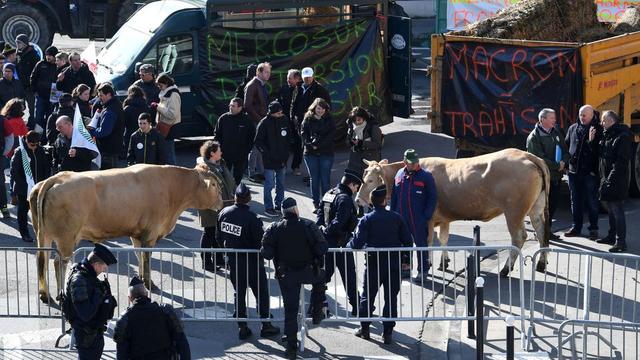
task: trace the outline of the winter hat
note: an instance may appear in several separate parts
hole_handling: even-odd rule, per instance
[[[28,45],[29,43],[29,37],[25,34],[21,34],[17,36],[15,40],[17,47],[17,43],[20,42],[24,44],[24,45]]]
[[[274,114],[279,112],[283,110],[283,108],[281,104],[277,101],[272,101],[269,105],[268,109],[268,113],[270,114]]]
[[[14,53],[16,53],[16,49],[12,47],[9,43],[5,43],[5,45],[3,49],[2,53],[5,57],[10,55]]]
[[[53,46],[49,46],[45,51],[45,55],[47,55],[54,56],[58,54],[58,50],[57,47]]]

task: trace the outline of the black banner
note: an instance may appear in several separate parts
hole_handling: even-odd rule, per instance
[[[248,65],[267,61],[272,64],[272,74],[267,86],[271,100],[275,99],[280,88],[286,84],[287,71],[291,68],[301,69],[308,66],[313,68],[315,78],[329,90],[332,102],[332,112],[340,134],[344,134],[346,116],[351,108],[358,105],[367,108],[383,123],[391,122],[390,97],[385,72],[385,60],[378,21],[374,19],[363,19],[339,26],[335,25],[308,28],[255,30],[228,28],[218,26],[209,28],[201,41],[200,61],[203,80],[202,94],[207,108],[203,110],[213,124],[221,113],[228,111],[228,102],[234,96],[237,85],[244,79]]]
[[[556,112],[558,127],[566,128],[576,120],[582,97],[580,57],[578,48],[556,47],[532,47],[470,42],[447,42],[442,67],[441,116],[443,133],[478,144],[498,148],[515,147],[524,148],[526,137],[533,129],[537,121],[538,112],[544,108],[553,108]]]

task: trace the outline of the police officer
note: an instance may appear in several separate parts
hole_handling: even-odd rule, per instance
[[[346,169],[340,183],[324,195],[318,213],[317,225],[322,226],[324,234],[330,248],[344,247],[357,224],[357,208],[353,200],[353,194],[357,193],[362,183],[362,178],[358,173],[350,169]],[[349,302],[352,307],[352,315],[356,316],[359,300],[357,289],[355,266],[353,253],[346,252],[341,254],[332,253],[326,259],[326,283],[330,282],[337,265],[344,285],[347,292]]]
[[[74,313],[66,315],[72,327],[78,353],[78,360],[100,359],[104,348],[104,341],[103,334],[106,329],[106,322],[113,317],[114,310],[117,305],[116,299],[112,296],[109,283],[106,278],[102,281],[98,280],[99,275],[106,272],[108,266],[116,264],[117,260],[107,247],[97,243],[94,248],[85,259],[73,266],[67,285],[66,294],[72,305],[70,310]]]
[[[322,309],[325,298],[325,280],[321,270],[322,258],[327,251],[328,245],[318,226],[311,221],[299,218],[299,212],[296,201],[289,197],[282,201],[283,219],[273,223],[269,226],[264,234],[261,251],[262,256],[267,259],[274,259],[277,276],[282,293],[285,313],[285,324],[284,333],[287,341],[286,358],[295,359],[297,348],[297,315],[299,308],[299,295],[302,284],[313,284],[311,296],[313,324],[319,324],[324,317]]]
[[[156,302],[152,302],[148,296],[148,292],[140,278],[135,276],[130,280],[128,297],[131,305],[116,323],[113,338],[117,345],[117,359],[147,359],[168,360],[175,359],[178,354],[180,360],[191,359],[190,348],[182,324],[175,313],[173,307],[167,304],[160,305]]]
[[[365,215],[359,222],[353,238],[347,245],[354,249],[361,249],[365,247],[379,248],[406,247],[412,247],[412,237],[405,222],[399,214],[385,209],[386,203],[386,185],[380,185],[371,194],[371,201],[374,207],[373,211]],[[361,297],[359,313],[361,317],[370,317],[374,309],[376,295],[381,284],[385,287],[383,317],[397,317],[397,298],[400,288],[400,256],[398,252],[368,252],[364,276],[364,285]],[[383,321],[383,340],[385,344],[392,344],[392,332],[396,321]],[[369,322],[361,322],[361,326],[355,335],[364,339],[370,339]]]
[[[399,170],[395,176],[390,205],[390,210],[399,213],[407,224],[417,247],[427,247],[428,229],[428,224],[432,217],[437,203],[437,192],[433,175],[428,171],[421,168],[418,155],[414,149],[407,149],[404,154],[404,167]],[[412,280],[417,283],[423,283],[430,267],[429,259],[427,251],[418,252],[418,275]],[[402,278],[410,277],[410,270],[408,261],[403,264]]]
[[[250,210],[248,205],[251,200],[250,189],[242,182],[235,190],[235,204],[224,208],[218,216],[218,224],[216,232],[218,243],[223,244],[225,248],[234,249],[260,249],[263,232],[262,222],[255,213]],[[268,286],[263,258],[255,253],[238,253],[230,252],[227,254],[230,275],[235,292],[235,298],[237,306],[235,313],[236,318],[247,318],[245,294],[249,286],[257,299],[258,310],[261,318],[270,318]],[[268,337],[278,334],[281,330],[268,322],[262,322],[261,337]],[[252,333],[246,322],[239,321],[239,339],[244,340],[250,337]]]

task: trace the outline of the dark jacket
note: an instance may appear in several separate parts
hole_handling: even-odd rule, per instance
[[[22,83],[18,80],[8,80],[3,77],[0,80],[0,108],[4,106],[10,99],[15,98],[25,99],[26,94],[22,85]]]
[[[321,85],[321,84],[314,80],[312,84],[307,88],[303,83],[295,89],[292,94],[292,112],[293,120],[299,124],[302,122],[309,107],[316,98],[323,98],[331,107],[331,99],[328,90]]]
[[[155,80],[150,82],[145,82],[141,79],[138,79],[133,85],[140,87],[143,91],[146,101],[147,105],[149,105],[153,102],[159,103],[159,96],[160,90],[156,84]]]
[[[225,248],[250,249],[260,249],[263,232],[263,224],[256,214],[251,211],[248,205],[242,204],[236,204],[223,208],[218,217],[218,225],[216,231],[216,239],[219,244],[223,244]]]
[[[41,60],[34,48],[30,44],[21,51],[18,51],[18,60],[16,65],[16,69],[18,73],[19,78],[23,86],[26,91],[31,91],[36,90],[31,88],[31,83],[30,78],[37,63]]]
[[[126,150],[129,146],[129,140],[131,136],[138,128],[138,118],[140,114],[145,113],[149,113],[149,108],[144,98],[133,98],[125,100],[123,111],[124,121],[124,133],[123,138],[125,142],[123,144]],[[151,122],[153,123],[153,119]]]
[[[366,125],[364,126],[362,138],[357,140],[355,144],[356,138],[355,124],[348,119],[347,124],[348,128],[347,133],[347,143],[351,150],[349,160],[347,167],[362,174],[366,168],[363,159],[381,161],[382,137],[382,133],[376,119],[370,115],[370,119],[366,121]]]
[[[47,120],[46,131],[46,136],[48,145],[53,145],[57,138],[59,133],[56,128],[56,124],[57,119],[61,116],[67,116],[73,120],[75,111],[74,107],[61,107],[59,106],[57,110],[52,113]]]
[[[171,355],[178,354],[181,360],[191,359],[190,348],[183,327],[174,310],[170,305],[153,302],[146,296],[142,296],[133,300],[132,304],[116,323],[113,339],[117,344],[117,359],[127,360],[132,359],[147,359],[168,360],[175,358]]]
[[[14,183],[13,192],[26,198],[27,194],[28,186],[23,164],[22,153],[22,148],[17,148],[11,160],[11,176]],[[44,180],[50,176],[50,171],[51,169],[47,161],[46,155],[43,148],[39,146],[34,152],[29,149],[26,150],[30,160],[31,173],[34,181],[34,184]]]
[[[291,135],[289,129],[289,121],[287,115],[277,118],[270,115],[261,120],[257,127],[255,141],[255,146],[261,153],[265,169],[278,170],[285,167],[289,156],[289,139]]]
[[[302,219],[291,213],[286,213],[284,219],[275,222],[270,225],[265,232],[262,242],[261,254],[265,259],[269,260],[273,259],[277,267],[282,270],[299,270],[314,264],[315,259],[321,258],[327,251],[328,245],[322,233],[316,224],[306,219]]]
[[[579,120],[568,128],[565,140],[569,154],[569,173],[583,176],[589,174],[598,176],[599,156],[599,144],[602,138],[603,130],[602,126],[598,123],[599,115],[596,111],[590,125],[583,125]],[[596,128],[596,135],[593,141],[589,142],[589,131],[592,126]]]
[[[53,167],[54,171],[74,171],[76,172],[87,171],[91,169],[92,160],[98,155],[86,148],[76,148],[76,157],[70,157],[68,153],[69,153],[71,143],[71,139],[67,139],[64,135],[59,134],[53,145]]]
[[[37,62],[33,71],[30,75],[30,84],[31,90],[35,92],[40,97],[48,101],[51,94],[51,85],[57,81],[57,68],[55,63],[50,63],[45,60]]]
[[[94,116],[98,117],[97,128],[90,130],[91,135],[96,137],[97,145],[99,150],[102,155],[119,155],[122,149],[123,143],[124,113],[120,102],[115,96],[105,103],[102,111],[96,113]]]
[[[288,83],[281,87],[278,93],[278,97],[277,100],[282,106],[284,114],[291,118],[292,114],[291,113],[291,109],[293,93],[296,88],[296,86],[291,87]]]
[[[437,191],[435,181],[433,175],[428,171],[421,168],[412,175],[407,174],[406,169],[402,167],[396,174],[394,178],[394,184],[390,204],[390,209],[399,213],[407,223],[410,228],[416,225],[420,225],[431,219],[435,210],[437,203]]]
[[[562,150],[562,160],[568,167],[569,163],[569,156],[565,141],[563,141],[564,137],[556,127],[552,128],[549,133],[543,129],[538,122],[526,141],[526,148],[528,152],[533,154],[544,160],[549,168],[551,176],[551,182],[555,184],[559,183],[561,181],[563,174],[559,171],[559,163],[555,161],[556,146],[559,145]]]
[[[166,151],[164,138],[162,136],[155,128],[151,128],[149,132],[145,134],[138,130],[131,135],[128,147],[127,158],[127,165],[142,164],[149,164],[162,165],[166,164]]]
[[[601,148],[599,169],[601,178],[600,191],[600,200],[605,201],[620,201],[626,199],[628,194],[629,161],[631,157],[631,143],[632,136],[628,127],[624,124],[613,124],[608,130],[604,131],[603,138],[600,143]]]
[[[93,90],[96,85],[95,77],[86,64],[82,63],[81,67],[75,72],[71,66],[66,67],[62,72],[64,75],[64,80],[56,82],[57,89],[63,92],[70,93],[80,84],[86,84]]]
[[[330,114],[326,113],[321,119],[317,119],[313,116],[305,118],[302,124],[301,134],[304,147],[304,155],[334,155],[335,124]]]
[[[263,86],[261,81],[255,76],[246,86],[244,90],[244,109],[248,114],[250,119],[256,123],[256,124],[267,115],[267,108],[269,100],[269,95],[266,89],[266,86]]]
[[[324,234],[332,247],[338,246],[341,247],[345,245],[351,233],[355,228],[357,224],[357,211],[354,202],[352,198],[353,194],[349,187],[341,183],[337,187],[332,189],[323,196],[321,205],[318,211],[316,224],[325,226]]]
[[[84,117],[90,118],[92,117],[92,113],[91,106],[88,101],[84,101],[78,98],[79,97],[74,97],[73,100],[75,104],[77,104],[80,110],[81,116]]]
[[[223,154],[223,158],[228,162],[234,162],[239,160],[246,159],[253,146],[256,131],[254,123],[249,119],[247,114],[244,111],[236,115],[232,115],[230,111],[220,116],[215,126],[214,133],[214,139],[220,143]]]
[[[381,248],[388,247],[411,247],[413,243],[412,236],[405,222],[399,214],[395,212],[386,210],[383,206],[375,207],[373,211],[368,213],[361,218],[355,231],[353,239],[349,242],[348,246],[354,249],[361,249],[365,247]]]

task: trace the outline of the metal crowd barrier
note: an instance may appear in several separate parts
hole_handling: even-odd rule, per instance
[[[543,248],[533,254],[533,264],[545,253],[549,261],[546,271],[542,273],[532,271],[530,299],[528,339],[536,337],[536,324],[552,325],[570,321],[583,321],[589,324],[597,323],[612,324],[640,323],[638,295],[639,285],[637,281],[640,267],[640,256],[625,254],[615,254],[575,250]],[[559,260],[561,255],[566,256],[568,260],[561,263]],[[586,326],[583,332],[587,331]]]
[[[47,304],[41,302],[39,295],[37,264],[37,254],[41,251],[45,253],[45,257],[49,264],[49,269],[44,278],[45,284],[52,299],[57,296],[57,286],[52,258],[60,253],[54,248],[12,247],[0,247],[0,295],[0,318],[39,318],[60,319],[61,334],[64,334],[65,321],[63,317],[58,304],[51,301]],[[65,284],[61,279],[60,284]]]
[[[580,358],[585,359],[601,358],[620,359],[639,359],[640,323],[633,323],[605,322],[590,320],[568,320],[561,323],[558,332],[558,344],[557,348],[559,360],[566,358],[565,351],[570,354],[569,358],[574,359]],[[581,337],[581,344],[575,343]],[[571,331],[565,329],[570,327]],[[627,334],[631,332],[631,336]]]

